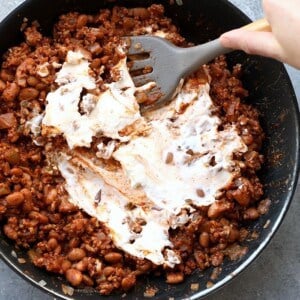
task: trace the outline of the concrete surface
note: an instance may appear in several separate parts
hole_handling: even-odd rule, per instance
[[[254,299],[269,300],[293,300],[300,299],[300,228],[299,224],[300,208],[300,187],[298,182],[298,187],[294,199],[287,215],[283,223],[272,242],[257,260],[243,273],[227,286],[213,295],[208,297],[207,300],[214,300],[218,299],[227,300],[250,300]],[[8,268],[1,260],[0,262],[0,299],[11,300],[19,299],[24,300],[37,300],[39,299],[50,300],[54,298],[45,294],[25,281]],[[231,0],[234,4],[240,8],[253,19],[261,17],[262,12],[259,0]],[[24,2],[21,0],[0,0],[0,20],[19,3]],[[300,96],[300,72],[292,68],[288,67],[288,71],[291,77],[299,102]]]

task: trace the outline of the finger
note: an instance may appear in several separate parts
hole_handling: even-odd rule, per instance
[[[229,48],[242,50],[249,54],[253,54],[258,55],[274,58],[278,60],[283,60],[284,58],[283,52],[281,47],[277,40],[271,32],[259,32],[249,31],[241,29],[237,29],[226,33],[221,36],[220,40],[223,46]]]

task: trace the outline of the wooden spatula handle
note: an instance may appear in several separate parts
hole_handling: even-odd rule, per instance
[[[242,27],[244,29],[251,31],[262,31],[271,32],[272,30],[270,25],[268,21],[264,18],[263,18],[255,21]]]

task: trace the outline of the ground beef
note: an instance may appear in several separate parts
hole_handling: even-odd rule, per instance
[[[248,151],[234,158],[239,162],[240,175],[233,180],[230,186],[223,190],[216,202],[210,206],[198,208],[192,221],[180,228],[170,231],[170,238],[174,246],[174,250],[182,257],[182,262],[173,269],[167,269],[145,260],[140,260],[121,251],[114,246],[105,227],[96,219],[87,215],[69,202],[64,187],[64,180],[56,169],[50,168],[44,157],[49,148],[47,144],[41,147],[34,144],[25,125],[26,121],[44,110],[46,94],[57,86],[54,81],[57,70],[65,60],[68,50],[81,50],[89,61],[95,76],[101,74],[102,80],[98,82],[99,90],[103,89],[103,84],[113,81],[110,71],[123,55],[116,50],[122,36],[145,33],[144,29],[150,26],[155,30],[161,30],[169,33],[168,38],[177,45],[184,46],[188,44],[169,19],[164,16],[164,8],[160,5],[153,5],[148,8],[135,8],[131,9],[116,7],[111,10],[105,9],[94,15],[86,15],[73,12],[61,16],[54,28],[52,37],[44,37],[39,31],[39,27],[36,22],[24,30],[25,42],[12,48],[5,54],[0,73],[0,219],[4,234],[14,242],[16,246],[27,250],[33,264],[50,272],[63,275],[73,286],[82,288],[87,286],[96,288],[102,294],[109,294],[114,291],[127,291],[135,285],[140,275],[153,273],[163,275],[168,283],[175,284],[183,281],[185,276],[190,274],[197,268],[203,270],[211,266],[220,266],[226,256],[239,258],[247,250],[239,245],[247,236],[247,232],[243,226],[250,220],[254,220],[266,212],[260,203],[263,193],[263,187],[256,174],[263,162],[263,156],[259,153],[264,135],[258,120],[259,114],[255,108],[242,101],[249,94],[243,87],[240,78],[243,66],[237,65],[229,71],[224,55],[218,58],[207,66],[211,81],[210,95],[217,108],[216,114],[222,119],[221,131],[228,124],[235,124],[239,134],[248,147]],[[63,139],[57,138],[55,144],[66,143]]]

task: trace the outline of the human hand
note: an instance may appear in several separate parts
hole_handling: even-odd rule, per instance
[[[223,34],[219,39],[224,47],[242,50],[249,54],[255,54],[273,58],[291,65],[300,69],[300,0],[263,0],[263,6],[265,17],[271,25],[272,32],[257,32],[249,31],[243,28],[234,30]]]

